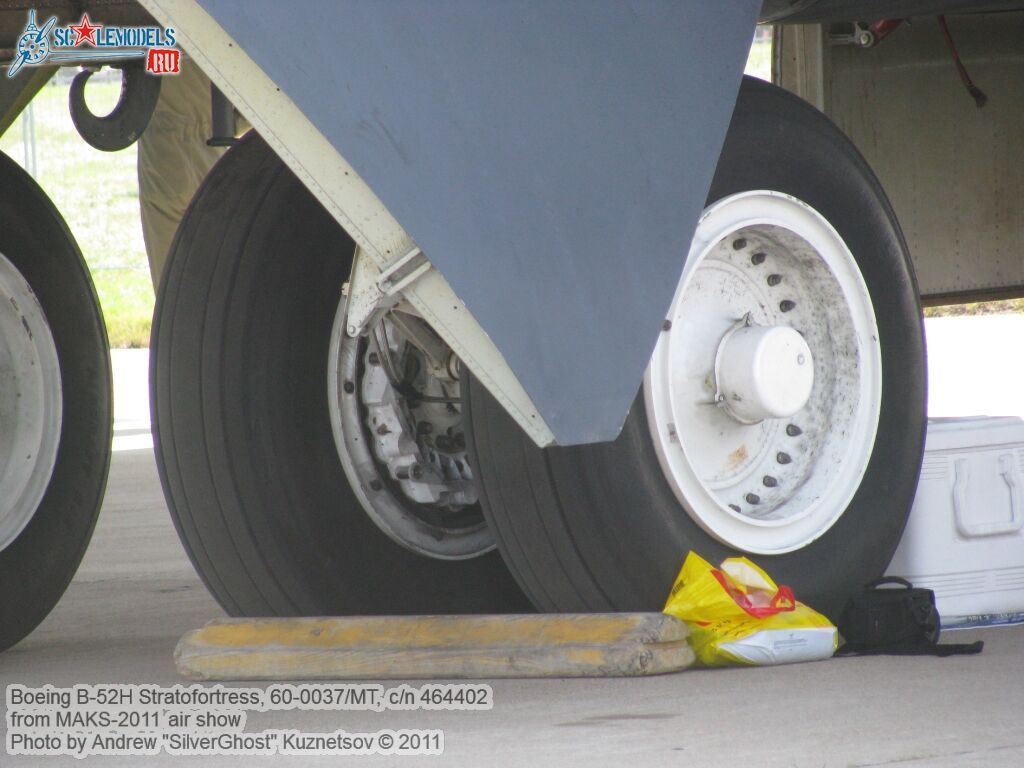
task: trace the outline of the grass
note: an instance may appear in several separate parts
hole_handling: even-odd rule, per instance
[[[35,177],[65,218],[83,253],[95,283],[111,344],[115,347],[148,347],[154,298],[139,216],[135,145],[114,154],[92,149],[78,136],[68,113],[68,83],[66,79],[53,79],[32,102],[32,118],[35,128]],[[116,102],[120,88],[118,80],[98,81],[94,76],[86,89],[88,104],[98,114],[105,114]],[[27,114],[23,116],[0,140],[0,149],[24,166],[32,164],[26,158]]]
[[[771,81],[771,56],[772,48],[770,38],[757,37],[752,45],[745,70],[746,74],[754,76],[767,81]]]
[[[1011,314],[1024,314],[1024,299],[1011,299],[998,301],[949,305],[927,308],[924,313],[926,317],[943,317]]]
[[[95,274],[94,281],[105,321],[110,342],[113,347],[126,348],[148,347],[149,343],[154,301],[152,285],[148,270],[143,271],[127,268],[111,268]]]

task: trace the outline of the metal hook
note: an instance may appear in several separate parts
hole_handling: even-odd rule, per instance
[[[86,69],[79,73],[72,82],[69,93],[69,103],[71,118],[78,132],[87,143],[99,150],[111,152],[127,148],[140,137],[148,124],[156,107],[161,85],[161,78],[146,74],[141,64],[132,62],[116,65],[122,72],[122,87],[117,105],[107,116],[99,117],[93,114],[86,103],[84,93],[86,83],[97,69]]]

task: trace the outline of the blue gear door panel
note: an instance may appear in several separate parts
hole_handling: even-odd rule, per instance
[[[310,0],[300,3],[201,0],[201,4],[295,103],[370,186],[438,268],[506,358],[561,445],[614,439],[634,398],[681,271],[726,132],[761,0],[511,0],[487,3],[480,0]]]

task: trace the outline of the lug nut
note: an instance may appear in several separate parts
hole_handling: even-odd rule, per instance
[[[786,426],[786,431],[787,435],[791,437],[795,437],[802,434],[802,429],[795,425],[791,424]]]
[[[343,385],[343,389],[345,393],[349,394],[353,393],[355,389],[355,384],[351,381],[345,381]]]
[[[779,305],[779,309],[784,313],[788,312],[795,308],[796,304],[790,300],[783,300]]]
[[[733,242],[732,246],[735,250],[739,251],[747,247],[747,243],[746,239],[738,238]]]
[[[746,501],[751,504],[754,505],[760,504],[761,500],[759,496],[752,493],[748,493],[745,497]]]
[[[672,327],[672,321],[667,319],[666,319],[663,324],[662,329],[664,331],[669,331]]]
[[[738,505],[734,504],[729,504],[729,508],[738,513],[740,513],[741,509]]]
[[[774,477],[769,475],[765,475],[763,479],[763,483],[765,487],[772,488],[777,487],[779,481]]]
[[[380,358],[376,352],[371,352],[368,356],[368,361],[370,364],[375,366],[380,364]]]
[[[790,455],[784,452],[779,452],[776,457],[777,463],[784,465],[789,464],[793,461]]]
[[[772,274],[767,277],[767,284],[772,287],[776,286],[781,283],[783,279],[781,275],[777,274]]]
[[[376,491],[380,491],[382,487],[381,481],[375,479],[370,482],[370,486],[372,490]]]
[[[759,265],[763,264],[766,260],[766,254],[762,252],[759,252],[752,255],[751,262],[755,265]]]

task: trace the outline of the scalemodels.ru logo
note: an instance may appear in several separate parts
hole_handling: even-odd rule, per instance
[[[27,24],[18,40],[15,57],[8,69],[7,76],[14,77],[23,66],[37,66],[48,62],[65,64],[77,61],[114,60],[146,58],[146,71],[156,74],[177,74],[180,70],[180,51],[176,47],[175,29],[167,27],[129,27],[94,25],[85,12],[77,25],[57,26],[57,16],[52,16],[40,28],[37,23],[36,10],[29,10]]]

